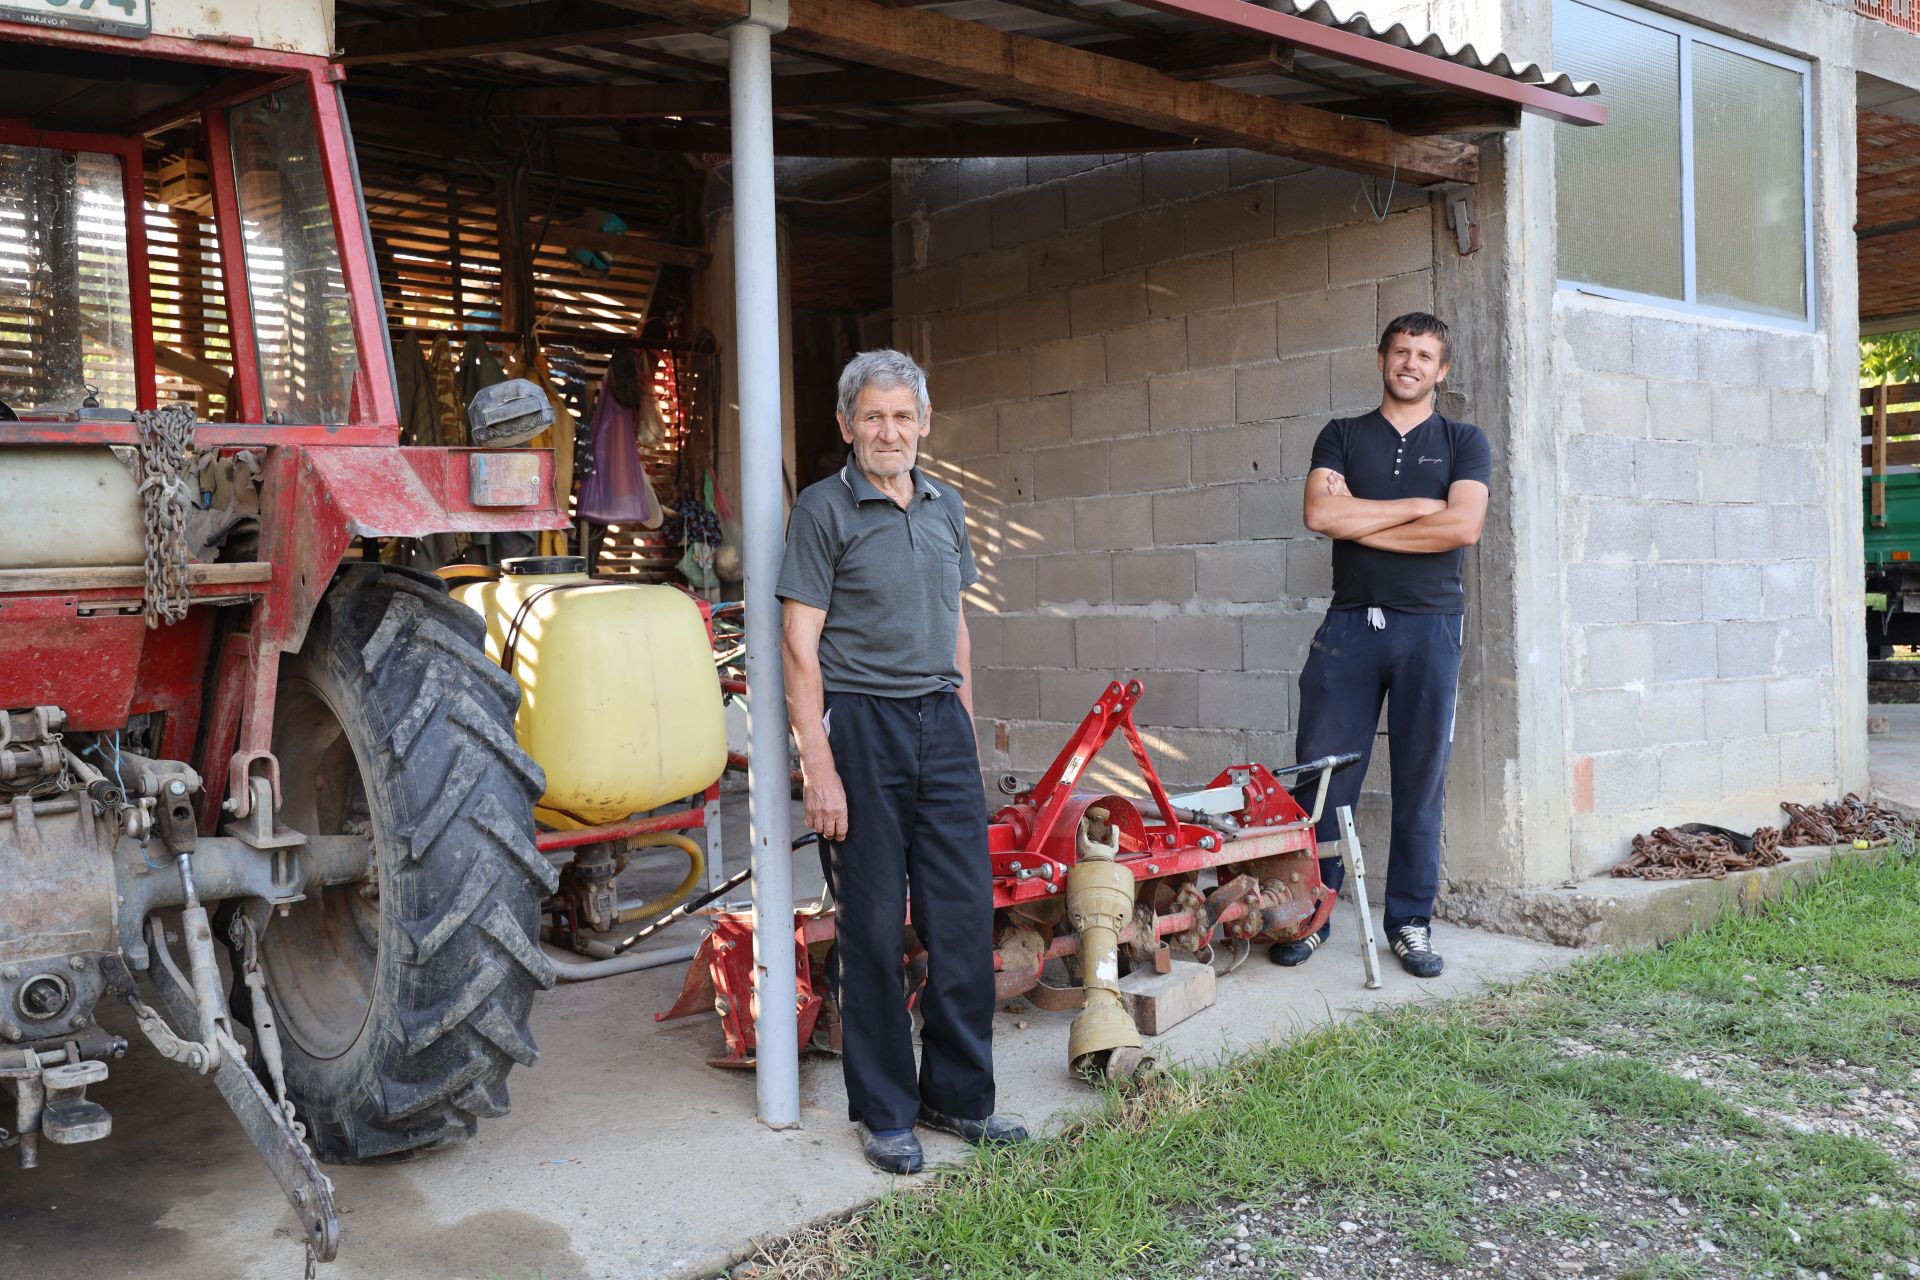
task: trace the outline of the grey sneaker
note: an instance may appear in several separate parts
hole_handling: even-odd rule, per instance
[[[918,1121],[929,1128],[955,1135],[974,1145],[995,1145],[1022,1142],[1029,1139],[1028,1131],[1017,1122],[998,1114],[992,1115],[983,1120],[962,1119],[922,1106]]]
[[[916,1174],[925,1166],[922,1149],[913,1132],[889,1136],[876,1136],[864,1122],[857,1122],[864,1156],[871,1165],[880,1170],[892,1174]]]
[[[1429,920],[1422,918],[1414,918],[1406,923],[1388,931],[1393,953],[1399,958],[1403,971],[1420,978],[1438,977],[1444,970],[1444,961],[1432,947]]]

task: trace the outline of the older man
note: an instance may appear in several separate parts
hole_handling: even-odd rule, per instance
[[[977,579],[960,496],[916,469],[917,447],[931,428],[925,374],[905,353],[882,349],[860,354],[845,367],[838,382],[838,423],[852,454],[840,471],[803,491],[793,509],[777,592],[784,602],[783,647],[790,719],[800,748],[808,824],[824,838],[824,864],[837,907],[835,961],[850,1112],[869,1162],[888,1173],[917,1173],[924,1162],[913,1128],[916,1122],[980,1143],[1022,1140],[1026,1131],[994,1113],[991,1035],[994,995],[991,888],[985,810],[971,716],[969,641],[959,593]],[[918,1072],[903,991],[903,928],[911,887],[911,923],[928,956]]]

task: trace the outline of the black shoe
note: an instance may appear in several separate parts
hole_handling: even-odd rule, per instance
[[[1316,932],[1300,939],[1272,944],[1269,951],[1269,958],[1272,963],[1292,968],[1305,963],[1330,936],[1330,925],[1326,925]]]
[[[923,1106],[919,1114],[919,1123],[933,1129],[957,1136],[973,1145],[999,1145],[1028,1141],[1028,1131],[1017,1122],[997,1114],[991,1115],[984,1120],[961,1119]]]
[[[865,1157],[870,1164],[881,1171],[896,1175],[919,1173],[924,1166],[924,1156],[919,1142],[912,1132],[890,1136],[878,1136],[862,1121],[857,1126]]]
[[[1399,958],[1403,971],[1420,978],[1438,977],[1444,970],[1444,961],[1431,945],[1429,920],[1422,918],[1414,918],[1406,923],[1388,931],[1392,951]]]

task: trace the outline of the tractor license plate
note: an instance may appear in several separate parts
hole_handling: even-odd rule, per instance
[[[143,37],[151,33],[151,0],[0,0],[0,21],[13,21],[41,25],[86,29],[133,37]]]
[[[529,452],[507,453],[474,452],[470,454],[470,499],[474,506],[483,508],[529,506],[538,504],[542,497],[539,455]]]

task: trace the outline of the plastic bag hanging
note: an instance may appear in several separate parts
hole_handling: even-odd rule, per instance
[[[578,501],[578,518],[600,524],[637,524],[650,530],[660,527],[663,515],[637,447],[634,410],[621,404],[604,384],[591,421],[593,444],[593,471],[581,488]]]

